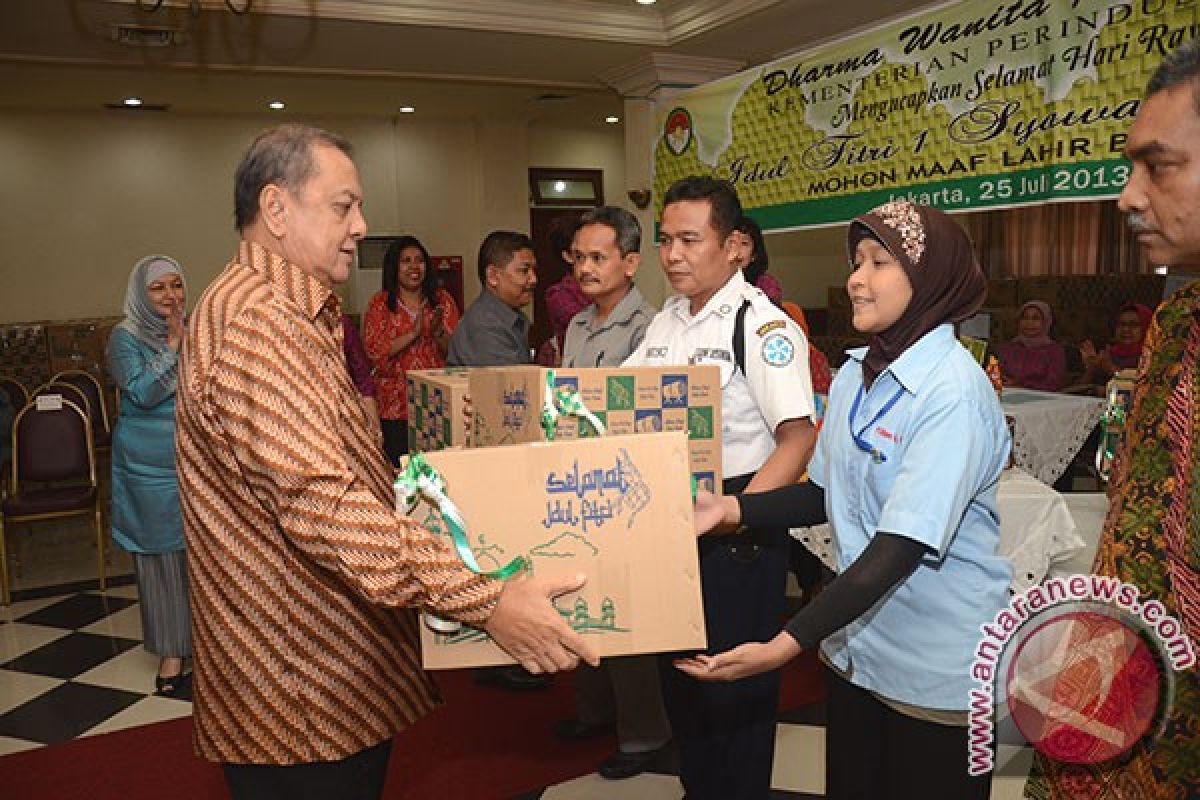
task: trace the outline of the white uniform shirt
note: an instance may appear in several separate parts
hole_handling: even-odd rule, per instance
[[[739,270],[694,317],[690,313],[688,299],[681,295],[671,296],[651,322],[643,341],[624,364],[630,366],[716,365],[720,368],[722,391],[722,469],[726,478],[755,473],[774,451],[774,431],[783,421],[814,417],[814,402],[808,362],[808,344],[801,330],[758,289],[746,283]],[[750,301],[744,318],[745,374],[738,370],[732,345],[737,313],[744,300]]]

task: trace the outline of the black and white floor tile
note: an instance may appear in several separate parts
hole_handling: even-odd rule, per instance
[[[152,696],[158,659],[141,649],[141,627],[134,586],[118,586],[103,594],[91,590],[15,602],[0,612],[0,755],[128,727],[189,715],[192,707],[188,698],[171,699]]]

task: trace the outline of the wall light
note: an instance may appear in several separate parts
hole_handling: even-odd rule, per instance
[[[140,107],[143,103],[142,99],[136,96],[131,96],[125,98],[122,102],[124,106],[131,107]]]
[[[286,107],[284,102],[279,100],[273,100],[268,104],[270,109],[277,110],[282,110]]]
[[[653,5],[657,0],[636,0],[637,3],[641,5]]]
[[[620,118],[615,115],[610,115],[605,118],[605,122],[609,124],[616,124],[620,122]]]
[[[555,181],[553,187],[555,192],[560,193],[564,192],[566,188],[566,184],[563,180]]]
[[[627,195],[631,201],[639,210],[643,210],[648,207],[652,197],[652,189],[631,189],[627,191]]]
[[[399,113],[410,114],[415,112],[415,107],[409,106],[401,106],[399,109]]]

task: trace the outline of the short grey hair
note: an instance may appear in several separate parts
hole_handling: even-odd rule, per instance
[[[238,231],[243,231],[257,220],[259,212],[259,195],[265,186],[273,184],[298,193],[312,176],[314,169],[313,149],[317,144],[334,147],[352,159],[353,154],[351,144],[341,136],[315,127],[298,124],[286,124],[265,131],[257,137],[245,154],[235,173],[235,226]]]
[[[1167,55],[1152,75],[1147,85],[1145,94],[1148,97],[1161,91],[1177,87],[1189,82],[1192,83],[1194,111],[1200,116],[1200,39],[1191,39],[1178,47]]]
[[[622,257],[640,252],[641,232],[640,224],[635,216],[627,210],[616,206],[601,206],[584,213],[579,221],[579,227],[596,224],[607,226],[614,231],[618,247]]]

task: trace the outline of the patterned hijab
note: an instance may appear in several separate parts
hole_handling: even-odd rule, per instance
[[[929,331],[946,322],[956,323],[973,315],[982,305],[986,296],[986,279],[976,258],[970,238],[950,217],[934,208],[897,199],[853,219],[847,234],[848,255],[852,263],[858,243],[866,238],[874,239],[887,249],[903,268],[912,288],[912,296],[901,317],[886,330],[870,337],[868,351],[863,364],[864,382],[867,386],[896,359]]]
[[[165,255],[151,255],[142,259],[135,264],[130,274],[124,304],[125,319],[117,325],[156,350],[167,349],[167,321],[155,311],[147,293],[147,288],[150,284],[168,274],[177,274],[185,281],[182,268],[177,261]]]

